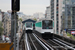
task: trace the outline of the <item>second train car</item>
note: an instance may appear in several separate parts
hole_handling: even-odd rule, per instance
[[[26,21],[25,26],[26,33],[32,33],[33,29],[33,22],[27,22]]]
[[[42,38],[49,39],[53,39],[53,32],[54,34],[53,29],[54,31],[53,27],[54,27],[53,23],[54,25],[53,20],[42,20],[40,21],[35,23],[35,30],[41,34]]]

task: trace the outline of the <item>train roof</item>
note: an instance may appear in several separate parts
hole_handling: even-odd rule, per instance
[[[38,22],[45,20],[52,20],[53,22],[53,19],[39,19],[41,20],[37,21]]]
[[[27,20],[22,21],[22,23],[29,22],[33,22],[33,23],[37,22],[31,19],[27,19]]]

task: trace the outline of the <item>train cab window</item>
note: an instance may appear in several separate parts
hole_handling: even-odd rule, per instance
[[[53,27],[53,25],[52,20],[43,20],[42,23],[42,29],[52,29]]]
[[[26,23],[26,27],[31,28],[32,27],[32,23]]]

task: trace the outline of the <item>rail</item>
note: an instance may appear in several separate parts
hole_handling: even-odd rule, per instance
[[[49,49],[54,50],[52,47],[50,47],[47,43],[43,42],[41,39],[38,39],[37,35],[33,34],[34,36],[40,43],[43,47],[45,47],[47,50],[49,50]],[[42,41],[42,42],[41,42]],[[43,43],[42,42],[43,42]],[[45,45],[46,45],[46,46]]]
[[[29,37],[35,49],[36,50],[38,50],[36,46],[35,48],[35,45],[30,35],[29,36]]]
[[[25,37],[27,48],[27,50],[31,50],[31,48],[28,40],[27,33],[25,33]]]

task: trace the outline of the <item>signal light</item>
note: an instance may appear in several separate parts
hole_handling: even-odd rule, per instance
[[[11,7],[12,5],[12,11],[19,11],[20,9],[20,0],[13,0],[11,1],[12,3]]]

